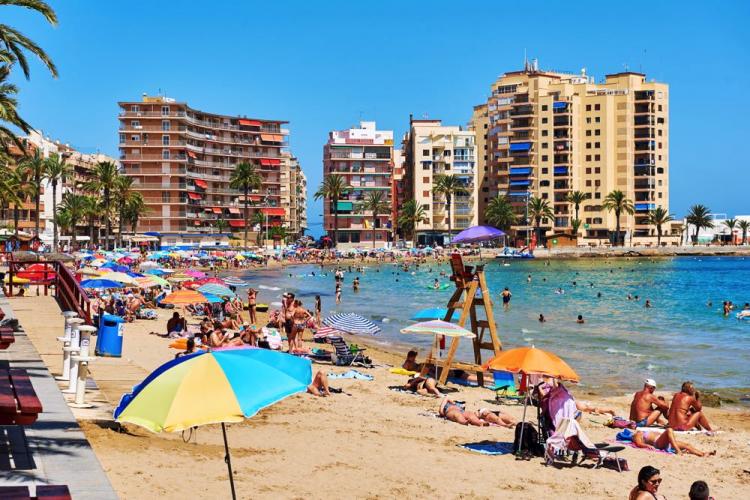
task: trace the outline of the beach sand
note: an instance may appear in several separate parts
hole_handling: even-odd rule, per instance
[[[750,414],[747,410],[707,409],[708,418],[724,431],[715,436],[692,435],[679,437],[705,451],[717,450],[716,457],[675,456],[627,448],[619,455],[627,460],[631,471],[591,470],[591,461],[584,467],[545,467],[540,457],[520,462],[512,456],[486,456],[464,450],[456,445],[484,440],[513,442],[513,430],[496,427],[484,428],[465,427],[432,416],[437,410],[439,400],[388,390],[388,386],[404,384],[406,377],[389,373],[387,365],[399,365],[404,357],[360,337],[352,340],[369,346],[367,353],[380,367],[362,371],[374,375],[374,381],[334,380],[330,384],[345,391],[323,399],[300,393],[260,412],[255,418],[227,426],[238,498],[377,498],[413,497],[452,498],[626,498],[642,465],[652,465],[662,470],[663,482],[659,492],[670,498],[685,498],[693,480],[706,480],[716,498],[750,498]],[[187,444],[180,434],[154,434],[131,424],[119,433],[108,416],[122,394],[157,366],[173,357],[176,351],[167,347],[169,341],[148,333],[162,330],[169,311],[161,311],[159,321],[139,321],[125,326],[123,357],[98,359],[92,366],[92,375],[99,389],[86,396],[100,407],[88,413],[79,413],[80,423],[119,496],[130,499],[171,498],[226,498],[230,493],[219,425],[201,427]],[[9,299],[28,335],[53,373],[59,373],[61,361],[60,348],[54,337],[61,334],[62,321],[53,298],[33,296]],[[452,398],[467,401],[470,410],[480,407],[498,409],[489,390],[452,386]],[[595,442],[612,439],[616,432],[601,425],[607,417],[585,415],[582,425]],[[598,406],[611,406],[626,417],[629,399],[622,395],[604,398],[579,393],[572,387],[575,396]],[[347,369],[314,363],[313,369],[339,373]],[[519,419],[523,408],[518,405],[501,407]]]

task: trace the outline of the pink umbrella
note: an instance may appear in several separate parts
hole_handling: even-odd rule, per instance
[[[199,279],[205,278],[207,275],[203,272],[196,270],[191,269],[186,271],[185,270],[185,274],[192,277]]]
[[[134,261],[135,260],[131,258],[126,256],[121,258],[117,261],[117,262],[121,264],[132,264]]]
[[[198,280],[196,281],[201,285],[203,285],[209,283],[213,283],[221,285],[226,286],[226,283],[221,279],[216,277],[212,277],[210,278],[206,278]]]

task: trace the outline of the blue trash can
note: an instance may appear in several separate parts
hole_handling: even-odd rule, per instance
[[[109,314],[103,314],[100,320],[100,324],[97,336],[95,352],[97,356],[112,357],[121,357],[122,351],[122,344],[123,340],[122,333],[123,323],[126,321],[121,317]]]

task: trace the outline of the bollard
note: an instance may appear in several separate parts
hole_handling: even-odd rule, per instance
[[[63,393],[71,394],[75,394],[78,377],[78,372],[79,364],[72,360],[72,356],[77,354],[80,350],[80,328],[84,326],[85,321],[78,318],[74,318],[79,321],[72,321],[70,344],[68,347],[64,347],[63,351],[68,353],[69,357],[69,376],[68,380],[69,384],[67,389],[62,390]]]
[[[71,339],[73,326],[85,323],[83,319],[75,317],[77,313],[71,311],[67,311],[62,314],[66,315],[65,326],[65,332],[63,337],[57,337],[57,340],[63,342],[63,358],[62,375],[55,377],[56,380],[65,381],[69,380],[71,362],[70,361],[71,352],[65,349],[71,346]]]
[[[84,325],[78,328],[80,337],[80,349],[79,354],[71,357],[72,361],[78,365],[76,390],[75,395],[75,402],[70,405],[75,408],[90,408],[94,405],[85,403],[84,398],[85,398],[86,380],[88,372],[88,363],[93,361],[97,358],[89,356],[90,350],[90,335],[97,330],[94,326]]]

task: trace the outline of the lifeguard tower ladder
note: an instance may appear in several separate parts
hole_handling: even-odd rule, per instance
[[[487,285],[483,264],[476,266],[476,271],[470,266],[464,266],[461,255],[452,253],[451,258],[452,275],[450,279],[455,283],[456,289],[448,302],[446,316],[443,321],[450,321],[455,311],[460,309],[461,313],[458,324],[466,329],[467,318],[470,322],[470,330],[476,335],[473,340],[474,364],[454,361],[460,337],[453,337],[446,357],[443,361],[438,358],[436,351],[437,347],[433,346],[422,368],[422,376],[426,375],[431,365],[443,368],[440,374],[439,382],[445,385],[450,369],[458,369],[475,372],[480,386],[484,385],[482,365],[482,350],[491,350],[494,356],[499,355],[502,347],[497,334],[497,330],[493,315],[491,295]],[[477,314],[477,306],[484,307],[484,318],[479,318]],[[489,341],[484,340],[485,334],[489,332]]]

